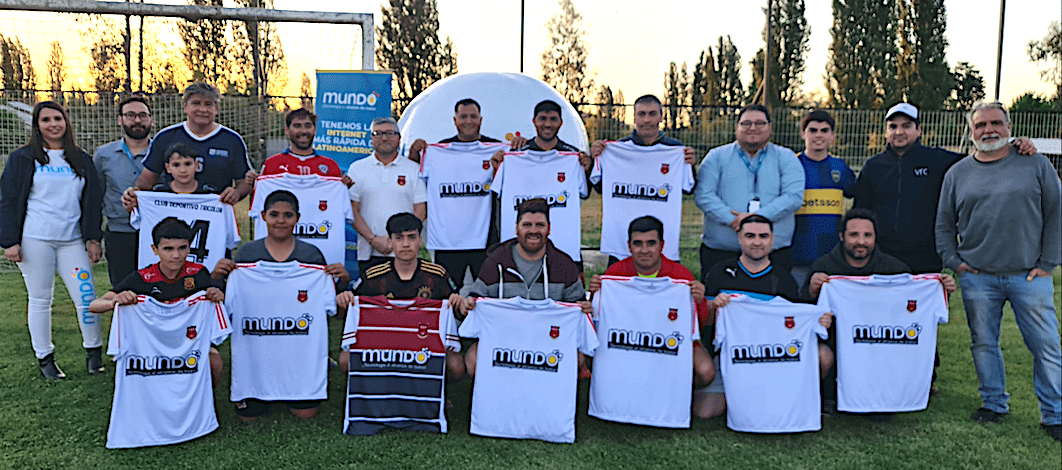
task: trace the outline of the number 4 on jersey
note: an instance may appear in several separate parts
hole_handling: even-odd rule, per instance
[[[196,220],[191,223],[192,235],[189,252],[189,260],[193,262],[202,264],[207,257],[209,253],[206,243],[209,229],[209,221],[200,220]]]

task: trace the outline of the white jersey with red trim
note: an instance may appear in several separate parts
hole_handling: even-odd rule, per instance
[[[735,293],[727,306],[720,310],[716,326],[715,346],[719,348],[720,370],[724,380],[727,408],[727,427],[738,432],[781,433],[816,431],[821,430],[819,360],[816,334],[825,340],[828,331],[818,321],[829,310],[824,307],[790,302],[780,297],[765,301]]]
[[[427,194],[426,247],[430,250],[473,250],[486,248],[491,212],[491,185],[493,170],[490,161],[492,154],[502,148],[508,148],[509,143],[485,143],[477,142],[430,143],[420,161],[420,177],[426,181]]]
[[[591,357],[599,344],[592,321],[577,304],[514,297],[507,299],[480,298],[458,329],[462,337],[479,338],[476,373],[473,392],[470,433],[483,436],[541,440],[550,442],[573,443],[575,438],[575,420],[578,365],[578,351]]]
[[[460,352],[461,348],[455,320],[448,301],[423,299],[395,300],[380,296],[370,297],[358,296],[348,310],[341,347],[350,351],[344,433],[352,435],[371,435],[387,428],[446,433],[448,428],[445,411],[446,351]]]
[[[627,240],[627,230],[630,222],[637,218],[648,215],[654,216],[662,222],[664,227],[664,256],[675,260],[679,259],[679,238],[681,226],[683,191],[692,191],[695,181],[692,166],[685,162],[684,147],[659,144],[651,146],[640,146],[629,141],[607,143],[603,152],[596,159],[590,177],[590,182],[595,185],[601,183],[602,203],[601,252],[622,259],[630,256]]]
[[[588,196],[588,188],[583,168],[579,162],[578,152],[533,151],[507,152],[491,184],[491,190],[499,194],[501,202],[500,239],[504,241],[515,237],[516,209],[519,204],[529,199],[544,198],[550,207],[551,232],[549,238],[557,248],[567,254],[576,262],[581,261],[581,199]]]
[[[298,175],[286,173],[258,176],[248,215],[254,222],[254,239],[264,239],[268,234],[268,229],[261,215],[267,197],[274,191],[285,190],[292,192],[299,202],[300,218],[294,229],[294,237],[318,247],[328,264],[344,263],[346,246],[344,226],[348,220],[353,221],[353,212],[349,199],[348,189],[342,182],[341,178],[316,175]]]
[[[193,238],[190,244],[189,261],[203,265],[212,272],[218,261],[226,257],[226,250],[235,248],[242,241],[232,205],[222,203],[218,194],[178,194],[163,192],[137,191],[137,206],[131,214],[130,223],[133,228],[139,230],[138,269],[142,269],[160,261],[151,248],[153,244],[152,229],[164,218],[172,216],[188,223],[192,227]]]
[[[588,414],[605,420],[660,427],[689,428],[690,422],[693,358],[693,342],[700,339],[689,281],[660,278],[602,276],[600,289],[594,297],[594,316],[600,345],[595,354],[590,390]]]
[[[231,332],[223,306],[207,300],[204,292],[195,295],[170,303],[163,303],[149,296],[139,296],[136,304],[116,307],[113,315],[107,353],[113,356],[116,364],[115,387],[106,448],[122,448],[163,445],[187,441],[207,434],[218,428],[214,405],[209,356],[211,344],[221,344]]]
[[[900,412],[924,410],[928,403],[936,348],[937,324],[948,322],[947,300],[938,274],[913,275],[831,276],[829,281],[823,285],[818,302],[835,314],[837,353],[837,410],[850,412]]]
[[[231,344],[231,381],[230,399],[235,402],[249,398],[264,400],[318,400],[327,398],[328,340],[327,317],[336,314],[336,297],[331,277],[324,272],[323,266],[303,264],[295,261],[281,263],[265,261],[238,264],[228,277],[225,304],[234,328]]]

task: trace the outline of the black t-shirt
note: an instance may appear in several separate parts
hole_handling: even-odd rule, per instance
[[[721,292],[746,294],[752,297],[766,300],[775,296],[780,296],[794,302],[798,300],[798,288],[792,276],[781,270],[776,269],[773,265],[758,273],[750,273],[740,262],[738,257],[715,264],[707,273],[703,281],[706,291],[706,297],[713,298]]]
[[[558,138],[556,144],[552,150],[572,152],[579,152],[579,149],[563,141]],[[544,151],[537,143],[535,139],[531,138],[524,146],[519,149],[521,151],[525,150]]]
[[[417,297],[436,300],[442,300],[448,298],[454,289],[454,285],[446,271],[441,265],[418,259],[418,265],[412,277],[408,280],[400,279],[394,267],[394,259],[385,263],[374,266],[366,270],[364,279],[356,291],[357,295],[373,296],[382,295],[392,299],[412,299]]]
[[[131,273],[112,288],[113,292],[131,291],[139,295],[149,295],[162,302],[183,298],[209,287],[213,284],[209,272],[203,265],[186,261],[175,279],[167,279],[162,273],[157,263],[135,272]]]

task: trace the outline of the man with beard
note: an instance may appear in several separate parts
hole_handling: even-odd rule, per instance
[[[966,117],[977,152],[952,166],[944,177],[936,217],[935,233],[936,247],[944,266],[956,272],[963,287],[962,294],[972,338],[971,352],[980,387],[982,406],[970,416],[976,422],[995,422],[1008,413],[1008,394],[1005,387],[1005,370],[999,342],[1004,303],[1009,300],[1024,341],[1032,356],[1034,391],[1040,402],[1041,426],[1054,440],[1062,440],[1062,358],[1052,272],[1062,261],[1062,183],[1046,156],[1021,157],[1008,143],[1012,126],[1006,109],[1000,102],[976,103]]]
[[[150,141],[148,137],[155,124],[145,97],[138,95],[133,95],[121,101],[118,106],[118,122],[123,132],[122,138],[98,147],[93,158],[93,162],[99,174],[104,191],[103,213],[107,220],[104,245],[111,285],[115,285],[137,269],[138,233],[129,224],[129,214],[124,208],[121,200],[123,192],[132,185],[144,169],[143,161],[148,151]]]
[[[289,148],[285,151],[267,158],[263,165],[261,175],[267,175],[287,173],[301,175],[317,174],[321,176],[344,177],[344,183],[350,185],[349,178],[344,175],[336,162],[331,158],[318,154],[314,151],[313,144],[316,132],[316,124],[317,116],[308,110],[300,108],[289,112],[286,117],[285,133],[289,140]]]

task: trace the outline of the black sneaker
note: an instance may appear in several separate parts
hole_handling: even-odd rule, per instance
[[[971,419],[981,423],[998,422],[1002,416],[1006,416],[1006,413],[1000,413],[981,407],[971,415]]]
[[[1055,425],[1050,425],[1040,424],[1041,428],[1052,438],[1057,441],[1062,441],[1062,425],[1057,424]]]
[[[54,354],[48,354],[45,358],[39,359],[39,369],[42,376],[47,379],[56,380],[65,379],[66,375],[56,366],[54,359]]]
[[[95,375],[104,373],[106,369],[103,364],[102,355],[102,347],[98,347],[94,348],[86,348],[87,356],[86,360],[87,372],[90,375]]]
[[[826,398],[822,400],[821,411],[822,416],[831,416],[837,413],[836,400]]]

